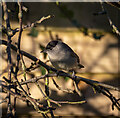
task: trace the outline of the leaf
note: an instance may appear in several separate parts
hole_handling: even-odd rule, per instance
[[[42,76],[43,75],[47,74],[46,73],[46,72],[45,68],[41,66],[40,68]]]
[[[38,30],[36,30],[33,26],[29,34],[28,32],[28,35],[32,37],[37,37],[38,35]]]
[[[56,5],[59,5],[59,3],[60,2],[56,1]]]
[[[71,78],[68,77],[64,77],[65,81],[67,81]]]

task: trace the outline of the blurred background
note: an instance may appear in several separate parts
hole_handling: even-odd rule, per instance
[[[49,59],[47,56],[40,53],[40,52],[47,44],[50,40],[60,39],[67,44],[79,55],[81,64],[85,65],[85,68],[78,71],[77,75],[90,79],[95,80],[118,87],[120,84],[118,68],[119,65],[118,60],[119,42],[119,38],[114,32],[112,28],[109,23],[107,15],[109,16],[115,26],[120,30],[120,14],[120,10],[115,7],[108,4],[103,4],[107,14],[99,14],[102,10],[101,4],[97,2],[93,3],[72,2],[68,3],[56,3],[52,2],[50,3],[36,2],[29,3],[31,2],[25,3],[24,1],[23,5],[28,8],[28,12],[23,12],[23,25],[29,24],[38,20],[44,16],[50,15],[54,15],[54,17],[50,19],[44,21],[39,25],[37,27],[29,28],[23,31],[22,35],[21,44],[21,49],[35,56],[41,60],[45,62]],[[84,83],[81,82],[79,85],[80,88],[87,101],[87,103],[80,105],[69,105],[65,104],[61,107],[57,107],[54,113],[59,116],[119,116],[118,111],[116,108],[112,112],[111,101],[103,95],[97,93],[95,94],[92,88]],[[60,101],[61,100],[76,101],[80,99],[78,95],[69,94],[61,92],[62,91],[57,90],[52,81],[50,79],[50,98]],[[30,117],[39,116],[39,115],[32,107],[28,107],[23,101],[17,100],[17,114],[20,116],[26,115]],[[9,13],[10,17],[11,25],[13,29],[19,27],[18,18],[18,8],[17,3],[8,3],[8,9],[10,9]],[[6,46],[2,46],[2,54],[1,61],[2,59],[1,77],[7,76],[7,56],[5,50]],[[69,79],[62,78],[58,77],[60,78],[55,78],[56,82],[63,88],[68,88],[73,89],[73,82]],[[30,84],[31,97],[38,98],[44,103],[44,99],[38,89],[34,84]],[[33,77],[38,76],[44,73],[44,69],[41,67],[27,74],[27,80]],[[32,61],[24,57],[25,61],[26,67],[29,67]],[[12,45],[16,43],[18,36],[18,32],[12,39]],[[14,65],[16,58],[16,53],[12,51],[12,62]],[[3,104],[2,106],[3,116],[6,112],[6,104]],[[119,93],[114,91],[110,91],[118,98]],[[42,87],[44,87],[44,81],[39,81]],[[7,40],[5,35],[3,33],[3,39]],[[23,74],[18,77],[22,79]],[[46,63],[52,66],[50,62]]]

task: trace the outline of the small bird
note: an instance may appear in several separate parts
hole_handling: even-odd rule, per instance
[[[84,68],[84,66],[80,64],[80,61],[78,55],[66,44],[59,40],[52,40],[54,41],[50,41],[47,45],[43,51],[40,52],[44,52],[47,53],[50,61],[54,67],[58,70],[74,71],[75,69],[79,69]]]

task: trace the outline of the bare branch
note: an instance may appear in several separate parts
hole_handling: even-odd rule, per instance
[[[59,86],[53,78],[52,77],[53,82],[57,89],[67,93],[74,93],[74,91],[70,89],[61,89],[63,88]]]
[[[11,30],[9,18],[8,13],[7,6],[5,2],[3,2],[4,17],[5,23],[6,23],[7,35],[8,40],[7,49],[8,63],[8,78],[11,83],[11,73],[12,69],[11,56],[11,49],[10,51],[11,45],[11,36],[8,36],[11,34]],[[12,117],[11,100],[11,96],[9,91],[7,92],[8,96],[8,98],[7,105],[8,103],[7,110],[7,117],[11,117],[10,116]],[[10,88],[9,89],[10,91]]]
[[[22,29],[23,30],[27,28],[29,28],[33,27],[38,24],[42,23],[43,21],[54,17],[53,15],[49,15],[45,17],[46,16],[44,16],[37,21],[27,25],[23,26]],[[17,29],[13,30],[14,34],[20,30],[19,28],[15,28]]]
[[[114,24],[108,14],[107,11],[104,6],[102,1],[100,0],[102,11],[105,11],[106,13],[107,18],[111,27],[112,27],[114,32],[118,35],[120,36],[120,32],[116,26]],[[108,2],[106,2],[111,4],[114,5],[112,3]],[[120,5],[119,4],[119,6],[120,6]]]
[[[75,76],[75,77],[77,81],[78,84],[80,82],[78,81],[83,81],[87,83],[87,84],[91,84],[90,85],[94,83],[95,84],[99,86],[102,86],[112,90],[119,91],[120,91],[120,88],[114,87],[113,86],[98,82],[99,81],[92,80],[77,76]],[[37,80],[42,79],[46,77],[57,77],[58,75],[61,76],[67,77],[65,76],[72,78],[74,81],[74,78],[68,73],[66,73],[62,71],[61,70],[58,74],[54,73],[49,73],[45,75],[39,76],[26,81],[27,82],[24,82],[24,84],[28,82],[27,81],[30,81],[27,83],[32,83],[32,81],[39,81]],[[31,55],[30,54],[26,52],[21,50],[20,53],[30,59],[39,64],[48,70],[50,70],[54,72],[58,72],[56,69],[47,65],[43,62],[36,58],[35,56]],[[0,45],[7,45],[7,41],[3,40],[0,40]],[[12,50],[17,51],[17,48],[15,46],[11,44],[11,49],[14,49]],[[23,84],[22,82],[21,84]]]
[[[19,70],[19,66],[20,56],[20,46],[22,31],[22,6],[20,2],[18,2],[19,10],[18,16],[19,18],[19,26],[20,24],[19,28],[20,27],[18,39],[17,46],[17,53],[16,66],[14,76],[17,81],[18,85],[19,83],[19,81],[17,79],[17,74]],[[14,115],[16,118],[16,97],[14,97]],[[15,88],[15,92],[17,93],[16,86]],[[22,87],[21,88],[24,90]]]
[[[44,16],[37,21],[30,24],[28,24],[24,26],[22,28],[21,27],[22,31],[28,28],[30,28],[42,23],[43,21],[54,17],[54,15],[49,15],[45,17],[46,16]],[[21,30],[19,29],[21,28],[12,29],[10,28],[9,32],[8,31],[7,33],[7,29],[2,25],[3,34],[4,33],[8,35],[8,33],[9,33],[9,36],[12,37],[18,32]],[[19,14],[20,17],[23,15]]]
[[[7,102],[7,97],[6,97],[3,99],[2,100],[0,103],[0,104],[6,102]]]
[[[45,112],[43,111],[48,112],[48,108],[46,108],[38,102],[36,101],[38,100],[33,99],[33,98],[28,96],[24,96],[22,93],[20,94],[14,92],[8,89],[10,88],[6,87],[8,86],[2,85],[3,89],[3,91],[7,92],[8,90],[10,93],[10,94],[19,99],[23,101],[30,101],[30,102],[38,112],[43,113]]]
[[[112,109],[114,109],[114,105],[119,111],[120,109],[120,102],[119,104],[120,99],[115,98],[111,92],[108,90],[111,89],[116,91],[120,91],[120,89],[116,87],[110,86],[112,85],[107,85],[103,83],[78,76],[73,76],[63,71],[59,71],[52,67],[48,66],[48,65],[37,58],[26,52],[21,50],[21,43],[22,31],[27,28],[30,28],[42,23],[44,21],[53,17],[52,15],[49,15],[45,17],[44,16],[37,21],[28,25],[23,26],[22,23],[22,17],[23,13],[22,12],[23,10],[27,11],[27,8],[23,6],[21,1],[20,3],[18,0],[19,11],[18,15],[19,21],[19,28],[13,29],[11,29],[10,23],[9,19],[7,6],[5,2],[1,3],[3,4],[4,18],[5,22],[5,26],[4,27],[1,23],[2,30],[6,35],[7,33],[7,41],[3,40],[0,39],[0,45],[6,45],[7,47],[7,53],[8,59],[7,57],[8,63],[8,77],[3,77],[3,80],[0,80],[1,84],[1,88],[4,93],[7,93],[7,97],[0,102],[0,103],[5,102],[7,101],[8,106],[7,109],[7,113],[8,117],[12,116],[16,117],[16,100],[17,98],[28,103],[31,103],[35,110],[43,115],[43,117],[48,118],[48,113],[50,113],[51,117],[54,118],[53,110],[56,110],[52,107],[51,103],[58,104],[56,105],[61,106],[61,104],[79,104],[87,102],[85,101],[77,101],[73,102],[69,101],[56,101],[50,98],[49,95],[49,89],[50,91],[49,84],[49,79],[52,79],[55,86],[60,90],[64,92],[70,93],[74,93],[74,91],[69,89],[63,89],[57,84],[53,78],[53,77],[57,77],[59,76],[64,77],[68,77],[73,80],[75,89],[79,96],[81,96],[80,89],[79,91],[78,85],[80,81],[82,81],[93,87],[94,90],[100,93],[101,93],[110,99],[112,103]],[[43,96],[44,100],[48,101],[46,106],[40,104],[41,101],[36,99],[29,96],[29,83],[35,83],[39,89]],[[46,69],[48,73],[47,74],[35,77],[28,80],[26,78],[26,72],[30,71],[41,66]],[[24,78],[24,81],[20,82],[18,79],[18,72],[20,68],[19,66],[20,60],[22,61]],[[11,60],[11,49],[13,49],[17,54],[16,63],[17,64],[12,65]],[[26,57],[34,62],[29,68],[27,68],[23,59],[23,56],[27,56]],[[12,45],[11,42],[11,38],[19,31],[18,35],[17,46]],[[117,28],[112,22],[107,13],[107,15],[107,17],[111,26],[115,30],[116,34],[120,35],[120,33]],[[46,80],[45,81],[45,91],[42,90],[40,85],[38,81],[42,79]],[[14,98],[14,100],[13,111],[11,108],[12,103],[11,102],[11,94]],[[99,12],[99,14],[104,14],[106,13],[104,8],[102,5],[102,12]],[[28,89],[28,93],[23,87],[24,84],[26,84]],[[83,33],[88,34],[87,30],[85,27]],[[52,36],[51,32],[49,32],[50,36],[52,40],[54,39]],[[15,80],[11,81],[12,77],[11,79],[12,73]],[[73,19],[72,19],[68,16],[69,21],[73,21]],[[13,69],[14,65],[15,65],[15,72]],[[59,39],[57,35],[56,34],[56,39]]]

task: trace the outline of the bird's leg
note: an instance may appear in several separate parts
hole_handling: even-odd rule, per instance
[[[69,70],[69,72],[72,72],[72,77],[74,78],[76,73],[75,70]]]
[[[73,69],[72,76],[74,78],[76,73],[75,72]]]

